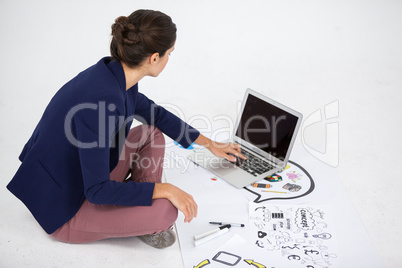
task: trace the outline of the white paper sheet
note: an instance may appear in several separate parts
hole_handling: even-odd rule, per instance
[[[308,255],[320,255],[322,259],[315,258],[310,261],[316,262],[314,267],[327,267],[325,261],[330,259],[331,267],[373,267],[377,268],[383,267],[361,223],[337,177],[334,169],[316,160],[304,151],[297,149],[292,154],[296,163],[305,168],[314,179],[316,188],[309,194],[298,199],[272,200],[262,202],[255,205],[271,206],[273,203],[279,207],[285,205],[296,208],[300,207],[315,208],[328,205],[328,209],[323,210],[327,216],[333,213],[333,223],[326,219],[325,223],[330,230],[325,232],[323,223],[317,226],[325,233],[330,233],[334,243],[338,243],[338,252],[334,245],[330,244],[319,247],[320,238],[313,237],[319,250],[318,254],[314,250],[302,247],[309,245],[301,244],[302,240],[297,240],[298,243],[286,244],[287,248],[271,251],[262,249],[268,260],[274,260],[268,264],[263,258],[258,258],[262,267],[299,267],[303,260],[307,265]],[[183,260],[185,267],[196,267],[206,259],[210,260],[209,267],[216,267],[211,263],[219,263],[210,259],[218,253],[220,248],[237,235],[241,236],[248,244],[243,245],[243,252],[248,252],[249,248],[255,251],[254,256],[261,256],[256,252],[261,250],[256,243],[256,232],[249,222],[249,201],[244,193],[249,191],[242,189],[237,189],[224,181],[214,187],[210,187],[201,181],[210,179],[210,174],[204,173],[199,169],[189,167],[183,172],[178,168],[165,168],[165,174],[168,182],[176,185],[193,196],[198,205],[198,216],[190,223],[184,223],[184,217],[180,212],[176,224]],[[193,244],[193,236],[212,229],[210,221],[218,221],[242,223],[246,224],[245,228],[232,227],[230,233],[197,247]],[[243,258],[237,265],[247,264],[244,260],[247,256],[236,249],[228,248],[223,250]],[[191,150],[172,148],[178,152],[191,153]],[[221,254],[217,258],[227,257],[229,261],[235,258]],[[283,258],[293,255],[293,263]],[[274,243],[283,241],[278,236]],[[293,239],[302,239],[293,235]],[[247,267],[259,267],[251,264]],[[318,235],[321,233],[315,233],[311,235]],[[307,239],[304,243],[310,243]],[[328,251],[323,247],[328,247]]]
[[[254,247],[262,251],[282,257],[282,267],[340,267],[339,262],[337,244],[337,237],[331,217],[330,208],[322,206],[284,205],[283,204],[273,205],[259,204],[250,202],[249,207],[249,211],[250,235],[255,242]]]

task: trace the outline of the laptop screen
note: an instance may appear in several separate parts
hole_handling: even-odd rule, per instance
[[[247,98],[241,118],[237,129],[235,135],[271,155],[281,160],[285,159],[290,144],[298,121],[297,117],[285,111],[274,105],[262,100],[254,95],[249,94]]]

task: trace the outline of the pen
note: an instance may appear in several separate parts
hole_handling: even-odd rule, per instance
[[[232,226],[229,224],[225,224],[227,225],[224,225],[214,229],[201,234],[197,235],[194,236],[194,240],[198,240],[205,237],[220,231],[226,228],[230,228]]]
[[[199,164],[194,161],[190,159],[191,163],[192,161],[194,165],[195,164],[197,166],[201,166]]]
[[[195,246],[198,246],[213,239],[222,235],[229,232],[230,228],[229,230],[230,227],[226,227],[210,235],[195,241],[194,242]]]
[[[228,224],[235,227],[242,227],[246,226],[244,224],[234,223],[217,222],[216,222],[208,222],[211,224],[224,225],[228,225]]]

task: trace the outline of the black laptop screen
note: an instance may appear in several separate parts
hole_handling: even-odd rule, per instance
[[[299,118],[285,111],[250,94],[249,94],[235,135],[264,151],[272,155],[281,160],[284,160],[293,136]]]

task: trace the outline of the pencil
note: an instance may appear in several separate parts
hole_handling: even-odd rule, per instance
[[[266,192],[277,193],[282,193],[287,194],[287,192],[273,191],[262,190],[262,192]]]

